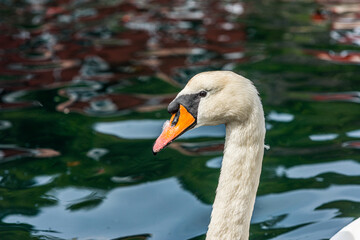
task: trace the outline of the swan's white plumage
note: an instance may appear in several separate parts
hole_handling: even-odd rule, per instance
[[[201,100],[198,109],[197,126],[224,124],[226,125],[226,138],[224,154],[220,177],[206,240],[232,239],[248,239],[250,221],[260,177],[264,148],[265,126],[264,116],[262,107],[258,93],[252,82],[245,78],[232,72],[226,71],[213,71],[199,74],[192,78],[187,85],[178,95],[190,94],[197,93],[205,89],[208,93],[207,96]]]
[[[330,240],[360,240],[360,218],[357,219],[346,226],[333,236]]]
[[[260,177],[264,149],[265,127],[265,123],[262,105],[256,89],[253,85],[251,81],[239,75],[229,71],[213,71],[201,73],[193,77],[177,97],[188,94],[196,94],[203,90],[208,92],[207,96],[201,99],[198,109],[197,122],[196,126],[226,124],[226,136],[224,154],[218,186],[216,192],[211,219],[205,240],[247,240],[249,236],[249,232],[250,222]],[[335,235],[331,240],[360,240],[360,221],[359,219],[349,227]]]

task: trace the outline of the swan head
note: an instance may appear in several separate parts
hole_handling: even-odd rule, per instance
[[[168,112],[172,115],[170,121],[164,124],[163,131],[156,141],[153,147],[153,153],[155,154],[165,147],[186,131],[200,126],[211,125],[225,124],[236,121],[241,123],[246,121],[249,117],[254,107],[259,101],[258,93],[251,81],[231,71],[211,71],[197,74],[191,79],[184,88],[168,106]]]

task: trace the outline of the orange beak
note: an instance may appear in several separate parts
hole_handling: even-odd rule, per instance
[[[184,106],[180,104],[180,107],[177,113],[172,115],[169,124],[165,125],[162,132],[158,138],[157,139],[153,147],[153,151],[154,155],[171,143],[173,141],[187,130],[194,126],[196,120],[187,110]]]

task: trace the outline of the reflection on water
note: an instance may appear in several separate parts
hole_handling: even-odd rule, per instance
[[[21,158],[27,158],[31,157],[42,158],[47,158],[59,156],[60,154],[59,152],[52,149],[42,149],[44,148],[31,149],[18,147],[14,145],[1,145],[0,143],[0,163],[3,163]]]
[[[277,175],[282,176],[284,175],[289,178],[308,178],[315,177],[321,174],[328,173],[335,173],[344,175],[349,176],[360,176],[360,163],[353,160],[343,160],[341,161],[329,162],[325,163],[311,164],[303,165],[299,165],[286,169],[280,166],[276,170]]]
[[[213,158],[209,160],[206,162],[206,166],[210,168],[221,168],[222,161],[222,157],[215,157],[217,158]]]
[[[358,193],[360,189],[359,185],[346,185],[342,186],[334,185],[328,188],[316,190],[312,189],[289,191],[285,193],[270,194],[258,197],[256,201],[254,215],[252,219],[252,223],[265,223],[264,228],[285,228],[295,226],[300,226],[304,224],[309,224],[315,222],[321,223],[322,227],[318,226],[318,227],[306,225],[298,228],[294,231],[275,238],[276,239],[309,239],[309,231],[311,230],[316,239],[328,239],[337,232],[336,227],[331,223],[333,218],[340,214],[338,209],[317,209],[323,205],[325,201],[329,203],[339,201],[348,201],[357,202],[359,197]],[[349,218],[340,218],[335,222],[340,223],[347,223],[351,221]],[[328,224],[326,228],[324,226]]]
[[[271,121],[284,122],[289,122],[293,121],[294,117],[292,114],[286,113],[278,113],[274,111],[272,111],[267,115],[267,119]]]
[[[349,137],[356,138],[360,138],[360,129],[356,130],[355,130],[347,132],[346,135]]]
[[[260,93],[265,109],[267,134],[265,143],[272,147],[265,154],[260,186],[250,233],[251,240],[278,239],[326,239],[353,219],[360,216],[359,176],[360,122],[360,92],[359,5],[351,0],[327,1],[190,1],[121,1],[117,0],[91,1],[21,1],[0,1],[0,163],[0,239],[54,239],[103,239],[136,236],[140,239],[204,239],[221,165],[225,131],[224,126],[201,127],[187,133],[154,158],[151,153],[151,147],[165,120],[169,118],[166,107],[185,83],[197,72],[212,70],[233,70],[253,80]]]
[[[87,152],[86,156],[90,157],[88,158],[94,158],[92,159],[98,160],[109,152],[107,149],[101,148],[95,148],[91,149],[91,150]]]
[[[32,186],[33,187],[39,186],[47,184],[49,184],[59,175],[56,175],[52,176],[37,176],[33,179],[34,183]]]
[[[57,200],[58,204],[55,206],[47,208],[36,216],[32,217],[27,217],[19,215],[14,215],[6,217],[3,221],[6,223],[11,223],[15,222],[32,224],[39,231],[44,231],[49,230],[54,231],[53,236],[69,239],[75,237],[82,239],[107,239],[144,233],[150,233],[154,239],[167,240],[170,238],[176,240],[187,239],[198,235],[206,231],[207,227],[207,223],[211,210],[211,206],[203,204],[190,193],[183,190],[175,178],[172,178],[164,180],[115,189],[109,192],[105,192],[98,189],[78,188],[70,187],[63,189],[54,189],[46,194],[50,195]],[[90,212],[88,207],[91,202],[96,205]],[[70,207],[82,203],[81,208]],[[97,199],[101,202],[93,201]]]
[[[338,134],[334,134],[331,133],[327,134],[314,134],[309,136],[309,138],[313,141],[324,141],[333,140],[338,137]]]
[[[338,231],[332,230],[335,229],[339,229],[339,226],[344,226],[350,223],[353,219],[351,218],[335,218],[330,220],[322,222],[317,222],[297,229],[288,233],[281,235],[278,237],[272,238],[272,240],[302,240],[309,239],[309,235],[315,239],[327,239],[334,235]]]
[[[116,122],[106,123],[99,123],[95,124],[94,129],[98,132],[117,136],[118,137],[126,139],[155,139],[159,136],[161,132],[162,126],[166,120],[129,120],[127,121]],[[225,137],[225,128],[222,124],[218,126],[208,126],[197,128],[191,131],[184,133],[180,138],[186,139],[190,138],[209,137]]]

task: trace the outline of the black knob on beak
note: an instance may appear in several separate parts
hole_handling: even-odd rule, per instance
[[[174,114],[174,113],[178,112],[180,105],[178,101],[176,100],[178,99],[175,99],[169,104],[167,109],[170,114]]]

